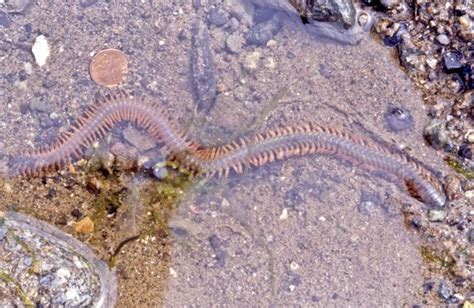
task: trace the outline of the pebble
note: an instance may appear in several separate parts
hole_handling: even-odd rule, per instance
[[[53,105],[48,104],[36,99],[34,99],[30,101],[29,105],[29,109],[32,111],[40,112],[45,113],[52,113],[54,109]]]
[[[445,126],[445,122],[437,119],[433,119],[425,128],[423,134],[425,138],[430,144],[434,149],[440,149],[444,147],[451,142],[449,138]]]
[[[93,232],[95,227],[94,223],[90,218],[86,216],[86,217],[76,223],[74,227],[75,232],[79,234],[89,234]]]
[[[14,193],[13,192],[13,190],[10,184],[6,183],[4,185],[4,192],[8,194]]]
[[[244,39],[241,35],[237,34],[232,34],[228,36],[226,40],[226,46],[231,53],[238,54],[241,52],[243,43],[244,43]]]
[[[227,23],[228,19],[227,13],[223,10],[220,8],[214,8],[210,10],[207,20],[210,21],[208,22],[217,26],[221,26]]]
[[[299,268],[299,264],[297,262],[293,261],[291,261],[290,264],[290,269],[293,271],[297,271]]]
[[[11,20],[8,14],[2,11],[0,11],[0,27],[7,28],[9,28],[11,24]]]
[[[268,68],[268,69],[272,70],[276,68],[276,64],[273,57],[267,57],[269,58],[265,58],[264,63],[264,67]]]
[[[436,39],[441,45],[445,45],[445,46],[450,44],[450,41],[447,35],[445,34],[439,34],[436,38]]]
[[[457,176],[453,175],[447,175],[445,179],[445,188],[446,194],[449,200],[454,200],[458,199],[462,196],[462,192],[461,181]]]
[[[473,198],[474,198],[474,190],[469,190],[465,192],[465,197],[470,199]]]
[[[380,4],[386,9],[389,10],[394,8],[400,4],[401,2],[401,0],[380,0]]]
[[[458,156],[460,156],[462,158],[468,159],[472,159],[472,151],[469,145],[467,144],[462,144],[459,148],[458,152]]]
[[[469,230],[468,235],[468,239],[470,244],[474,244],[474,228],[473,228]]]
[[[455,51],[453,52],[448,52],[443,55],[443,61],[444,67],[448,72],[452,72],[461,68],[462,67],[462,63],[461,62],[463,58],[463,56],[461,52]]]
[[[162,162],[158,162],[160,163],[155,164],[152,168],[153,175],[158,179],[160,180],[164,179],[169,176],[169,173],[166,167],[166,164]]]
[[[259,23],[252,27],[246,36],[246,41],[248,45],[265,46],[267,42],[273,38],[281,29],[283,25],[283,17],[280,13],[276,13],[272,18],[264,22]]]
[[[169,271],[171,276],[174,278],[177,278],[178,276],[177,271],[170,267]]]
[[[428,213],[428,218],[430,222],[443,222],[447,215],[445,211],[441,210],[429,210]]]
[[[45,65],[47,60],[50,55],[50,48],[47,40],[45,36],[43,35],[38,35],[40,36],[36,37],[35,41],[32,47],[32,52],[34,56],[36,63],[39,67],[41,67]]]
[[[252,72],[256,70],[261,57],[261,53],[257,51],[255,51],[245,56],[243,63],[243,68],[249,72]]]
[[[387,127],[392,131],[397,132],[410,129],[414,127],[414,120],[410,112],[406,109],[402,107],[395,107],[391,106],[393,107],[389,107],[384,115],[384,117]]]
[[[90,7],[91,6],[92,6],[98,2],[98,0],[81,0],[80,3],[81,7],[86,8]]]
[[[448,300],[452,295],[453,291],[445,281],[441,281],[439,285],[438,292],[439,297],[445,300]]]
[[[289,215],[288,214],[288,209],[286,208],[285,207],[282,211],[280,216],[279,219],[281,221],[288,219]]]
[[[9,13],[21,13],[25,11],[34,1],[30,0],[15,0],[11,1],[6,1],[6,11]]]
[[[123,132],[124,139],[141,151],[146,151],[151,149],[155,147],[155,143],[150,140],[150,138],[144,135],[136,129],[132,127],[127,127]]]

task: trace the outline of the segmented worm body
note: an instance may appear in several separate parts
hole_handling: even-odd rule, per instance
[[[397,180],[401,186],[405,186],[411,195],[429,205],[442,206],[445,202],[445,196],[442,185],[433,172],[415,159],[398,150],[384,146],[364,137],[358,136],[339,128],[327,127],[311,123],[300,125],[289,125],[269,130],[227,145],[206,148],[198,145],[187,138],[183,132],[175,128],[158,103],[150,99],[132,97],[125,94],[119,94],[101,99],[98,103],[88,108],[84,115],[65,133],[60,136],[53,144],[34,151],[21,154],[14,159],[13,170],[25,175],[32,175],[59,168],[83,156],[83,150],[91,145],[96,138],[100,138],[118,122],[130,121],[144,128],[157,142],[161,143],[166,154],[194,172],[208,176],[216,174],[227,176],[231,169],[238,173],[242,173],[245,167],[260,166],[269,162],[295,156],[314,154],[334,155],[358,164],[367,169],[387,173]]]

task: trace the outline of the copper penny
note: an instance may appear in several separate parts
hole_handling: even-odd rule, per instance
[[[107,87],[114,87],[121,83],[125,78],[125,76],[128,71],[128,60],[126,56],[122,51],[115,49],[106,49],[97,53],[93,58],[90,64],[90,74],[92,79],[98,84]]]

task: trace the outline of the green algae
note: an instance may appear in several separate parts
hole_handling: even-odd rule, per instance
[[[474,179],[474,171],[468,170],[462,166],[462,164],[458,161],[450,157],[447,157],[445,160],[450,168],[457,172],[458,173],[464,176],[468,179],[470,180]]]
[[[30,299],[22,288],[19,282],[17,281],[12,277],[6,273],[2,271],[0,271],[0,279],[6,282],[14,285],[16,290],[17,291],[21,301],[27,307],[35,307],[34,303]]]

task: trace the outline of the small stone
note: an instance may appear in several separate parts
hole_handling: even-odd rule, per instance
[[[150,138],[146,136],[141,133],[136,129],[130,126],[123,131],[123,133],[124,139],[141,151],[146,151],[151,149],[155,147],[156,144],[150,140]]]
[[[228,19],[227,13],[223,10],[220,8],[214,8],[210,10],[207,20],[208,18],[209,23],[213,24],[217,26],[221,26],[227,23]]]
[[[411,129],[413,128],[415,123],[413,118],[409,110],[405,108],[401,107],[396,107],[392,106],[387,109],[384,115],[384,119],[386,123],[388,129],[395,132]]]
[[[447,175],[445,179],[445,188],[446,194],[449,200],[454,200],[458,199],[462,196],[462,192],[461,181],[457,176],[453,175]]]
[[[243,68],[249,72],[252,72],[256,70],[258,66],[258,62],[259,62],[261,57],[261,53],[257,51],[255,51],[245,56],[243,63]]]
[[[269,58],[265,58],[264,62],[264,66],[269,69],[271,69],[271,70],[276,68],[276,65],[273,57],[267,57]]]
[[[157,178],[157,179],[162,180],[168,177],[169,175],[169,173],[166,167],[166,163],[162,162],[157,162],[152,168],[153,175]]]
[[[170,267],[169,271],[171,276],[174,278],[177,278],[178,276],[177,272],[172,268]]]
[[[385,9],[390,10],[394,8],[400,4],[401,0],[380,0],[380,3]]]
[[[277,46],[278,43],[277,40],[271,39],[267,42],[266,46],[270,48]]]
[[[283,25],[283,17],[284,19],[283,13],[279,12],[274,15],[270,19],[255,25],[248,31],[245,38],[248,45],[265,46],[269,40],[273,39],[276,34],[280,31]]]
[[[466,191],[464,195],[465,195],[465,197],[469,199],[474,198],[474,190],[470,190]]]
[[[49,114],[49,118],[52,120],[56,120],[60,118],[59,117],[57,113],[55,112],[53,112]]]
[[[32,47],[32,52],[35,58],[35,60],[38,66],[41,67],[46,64],[47,59],[50,55],[50,48],[46,38],[44,35],[38,35],[40,36],[36,37],[35,41]]]
[[[43,102],[36,99],[32,99],[29,104],[29,108],[31,111],[35,111],[45,113],[52,113],[54,109],[53,105],[46,103]]]
[[[462,144],[459,148],[458,152],[458,156],[460,156],[462,158],[468,159],[472,159],[472,151],[469,145],[467,144]]]
[[[244,40],[242,36],[238,34],[232,34],[228,36],[226,40],[226,45],[228,49],[231,53],[238,54],[241,52],[243,43],[244,43]]]
[[[281,221],[288,219],[289,215],[288,214],[288,209],[286,208],[285,207],[282,211],[280,216],[279,219]]]
[[[448,300],[452,295],[453,291],[445,281],[441,281],[438,289],[438,293],[439,297],[445,300]]]
[[[86,216],[86,217],[76,223],[74,227],[75,232],[79,234],[89,234],[93,232],[95,227],[94,223],[90,218]]]
[[[14,193],[13,192],[13,190],[11,186],[9,185],[11,184],[5,183],[4,186],[4,192],[8,194]]]
[[[445,34],[439,34],[436,38],[436,39],[441,45],[445,45],[445,46],[450,44],[450,41],[447,35]]]
[[[36,1],[28,0],[15,0],[11,1],[5,1],[6,3],[6,11],[9,13],[22,13]]]
[[[448,52],[443,55],[443,61],[444,67],[448,72],[452,72],[457,70],[461,68],[462,64],[461,62],[463,58],[463,57],[462,53],[458,51],[453,51],[455,52]]]
[[[33,67],[31,63],[29,62],[25,62],[23,66],[26,74],[31,75],[33,71]]]
[[[0,27],[7,28],[9,28],[11,24],[11,20],[8,14],[2,11],[0,11]]]
[[[468,239],[470,243],[470,244],[474,244],[474,228],[473,228],[469,230],[468,235]]]
[[[90,7],[91,6],[92,6],[98,2],[98,0],[81,0],[80,3],[81,7],[86,8]]]
[[[423,134],[425,138],[430,144],[434,149],[440,149],[446,146],[447,144],[451,143],[448,134],[446,130],[446,125],[444,121],[436,119],[433,119],[425,128]]]
[[[429,210],[428,213],[428,217],[429,221],[434,222],[443,222],[447,215],[445,211],[441,210]]]
[[[86,183],[86,188],[91,192],[97,194],[99,194],[102,189],[103,189],[104,185],[102,182],[95,177],[91,177],[93,178],[89,178]]]
[[[431,69],[435,69],[438,63],[438,60],[434,58],[428,58],[426,61],[426,62]]]
[[[230,202],[225,198],[223,198],[221,203],[221,207],[224,208],[229,208],[230,206]]]
[[[71,215],[77,219],[78,219],[82,218],[83,214],[82,213],[79,209],[76,208],[71,211]]]
[[[297,262],[293,261],[291,261],[290,264],[290,269],[293,271],[297,271],[299,268],[299,264]]]

